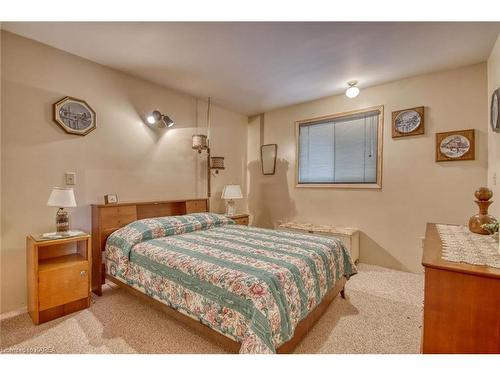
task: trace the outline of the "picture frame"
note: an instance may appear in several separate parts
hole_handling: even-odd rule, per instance
[[[114,204],[118,203],[118,199],[116,194],[108,194],[104,196],[104,197],[105,204]]]
[[[261,159],[262,171],[263,175],[274,175],[276,167],[277,150],[278,144],[267,144],[265,145],[261,145]]]
[[[96,128],[96,114],[95,112],[86,101],[68,96],[67,96],[53,104],[53,120],[67,133],[76,135],[85,136]]]
[[[490,111],[490,119],[491,125],[493,132],[495,132],[500,133],[500,88],[498,88],[492,93]]]
[[[397,138],[418,135],[423,135],[425,132],[425,109],[424,105],[419,107],[409,108],[392,112],[392,138]]]
[[[436,133],[436,162],[448,161],[452,161],[475,160],[475,129],[468,129],[466,130],[461,130],[438,133]]]

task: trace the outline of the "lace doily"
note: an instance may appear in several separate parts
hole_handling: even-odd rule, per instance
[[[499,243],[491,236],[485,235],[481,235],[470,232],[468,228],[463,226],[436,224],[437,229],[442,242],[442,259],[454,262],[462,262],[477,265],[484,265],[497,268],[500,268],[500,262]]]

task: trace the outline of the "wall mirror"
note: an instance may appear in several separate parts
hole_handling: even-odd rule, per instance
[[[262,173],[265,175],[274,175],[275,173],[276,162],[277,152],[277,144],[267,144],[261,146]]]

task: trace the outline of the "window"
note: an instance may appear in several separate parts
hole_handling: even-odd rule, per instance
[[[382,147],[383,106],[297,122],[297,186],[319,186],[363,188],[381,188]]]

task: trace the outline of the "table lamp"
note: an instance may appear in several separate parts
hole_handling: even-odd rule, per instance
[[[222,195],[222,199],[224,199],[227,201],[226,210],[226,215],[230,216],[235,214],[234,201],[234,199],[241,199],[243,198],[241,189],[240,185],[226,185],[223,190]]]
[[[73,188],[68,188],[54,187],[51,193],[47,202],[47,206],[59,208],[56,215],[56,234],[61,236],[68,235],[69,229],[69,216],[68,212],[64,210],[64,208],[73,207],[77,207],[76,203]]]

